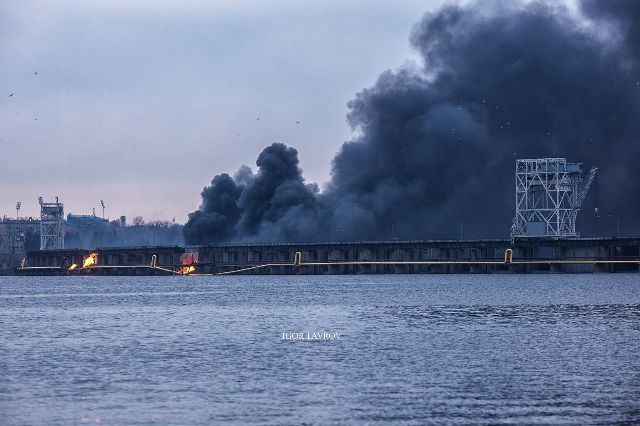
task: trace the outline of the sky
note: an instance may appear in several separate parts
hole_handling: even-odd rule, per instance
[[[14,216],[16,201],[22,201],[20,216],[39,216],[38,195],[49,201],[58,196],[65,205],[65,213],[101,215],[100,199],[105,201],[107,218],[142,216],[147,220],[162,219],[183,222],[200,203],[200,191],[218,173],[235,171],[241,163],[254,167],[255,157],[265,146],[278,141],[297,148],[307,182],[327,183],[334,154],[353,135],[346,119],[348,101],[364,88],[373,84],[384,69],[396,69],[418,58],[408,42],[412,26],[427,12],[437,9],[445,0],[404,1],[402,5],[384,0],[360,1],[86,1],[26,1],[0,2],[0,215]]]

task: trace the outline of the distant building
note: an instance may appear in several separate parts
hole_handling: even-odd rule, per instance
[[[109,223],[109,221],[94,215],[76,215],[69,213],[67,217],[65,222],[67,227],[73,227],[96,226],[101,226]]]
[[[104,233],[111,225],[109,221],[95,215],[77,215],[69,213],[66,218],[65,223],[65,227],[69,248],[89,248],[92,244],[96,234]]]
[[[25,256],[26,251],[36,249],[39,247],[40,238],[39,237],[41,224],[39,219],[35,219],[32,217],[15,219],[4,216],[0,221],[0,269],[8,269],[16,267]]]

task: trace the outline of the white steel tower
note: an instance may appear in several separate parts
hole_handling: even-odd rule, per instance
[[[42,197],[38,197],[41,208],[41,241],[40,250],[64,249],[64,235],[65,231],[64,226],[64,211],[63,204],[59,202],[56,196],[56,203],[44,203]]]
[[[586,179],[582,176],[583,167],[582,163],[568,163],[565,158],[543,158],[541,159],[522,159],[516,160],[516,212],[511,231],[512,238],[523,237],[573,238],[579,237],[576,231],[576,219],[578,211],[595,176],[597,168],[592,167]]]

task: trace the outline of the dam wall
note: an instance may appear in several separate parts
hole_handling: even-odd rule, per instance
[[[566,240],[524,239],[513,242],[506,239],[358,242],[317,243],[307,244],[226,245],[199,247],[199,270],[205,273],[224,273],[255,267],[241,272],[249,274],[370,274],[399,273],[409,274],[432,273],[543,273],[547,272],[570,273],[614,272],[640,272],[640,238],[595,238]],[[294,267],[296,251],[300,253],[300,265]],[[510,261],[505,262],[506,250],[511,250]]]
[[[41,250],[27,252],[23,267],[17,269],[16,273],[23,275],[166,275],[175,270],[177,266],[181,264],[181,256],[185,251],[183,247],[175,246],[154,246],[152,247],[134,247],[85,249]],[[93,254],[95,255],[95,264],[83,268],[84,261]]]
[[[186,264],[194,267],[186,273],[207,274],[354,274],[493,273],[583,273],[606,272],[640,272],[640,238],[622,238],[544,239],[521,239],[514,242],[506,239],[352,242],[314,243],[248,244],[217,245],[192,247],[156,247],[99,248],[92,250],[53,250],[28,252],[22,267],[15,271],[20,274],[43,275],[95,274],[112,275],[140,275],[179,274]],[[96,263],[83,268],[83,263],[93,252]],[[70,270],[72,264],[78,265]]]

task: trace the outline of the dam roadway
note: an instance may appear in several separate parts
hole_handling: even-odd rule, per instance
[[[32,251],[28,253],[21,267],[15,273],[22,275],[137,275],[210,274],[390,274],[455,273],[563,273],[640,272],[640,237],[617,238],[543,239],[528,238],[512,241],[508,239],[349,242],[315,243],[233,244],[202,246],[159,246]],[[96,262],[85,267],[81,266],[93,252]]]

